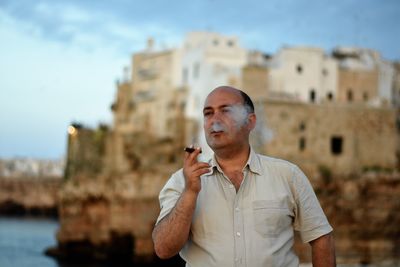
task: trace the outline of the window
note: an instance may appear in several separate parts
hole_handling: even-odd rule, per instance
[[[331,101],[333,100],[333,96],[332,92],[328,92],[327,97],[328,100]]]
[[[347,94],[347,98],[348,102],[352,102],[353,100],[353,93],[351,89],[348,89]]]
[[[304,151],[306,146],[306,139],[303,137],[302,136],[299,140],[299,149],[300,151]]]
[[[323,76],[327,76],[328,74],[328,70],[324,68],[323,67],[322,72]]]
[[[182,80],[183,78],[183,84],[187,84],[188,82],[188,75],[189,77],[188,73],[188,69],[185,67],[182,72],[182,77],[183,75]]]
[[[365,92],[364,91],[363,96],[364,101],[368,101],[368,94],[369,93]]]
[[[233,40],[229,40],[227,43],[227,44],[229,47],[233,47],[234,45],[235,44]]]
[[[300,74],[303,72],[303,68],[299,63],[296,67],[297,73]]]
[[[301,122],[299,126],[300,131],[304,131],[306,127],[306,126],[304,122]]]
[[[213,41],[213,45],[216,46],[218,46],[219,42],[218,39],[214,39]]]
[[[199,77],[200,68],[200,64],[199,63],[195,63],[193,67],[193,78],[195,78],[195,79]]]
[[[342,153],[343,139],[341,136],[335,136],[331,137],[331,153],[334,155],[340,155]]]
[[[310,92],[310,96],[309,94],[310,98],[310,102],[314,103],[316,99],[316,93],[314,89],[311,89]]]

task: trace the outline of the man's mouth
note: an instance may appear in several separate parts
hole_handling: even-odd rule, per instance
[[[224,133],[224,131],[223,131],[212,131],[209,133],[213,135],[220,134]]]
[[[216,122],[212,124],[210,130],[211,130],[210,133],[213,134],[217,134],[225,132],[225,127],[220,123],[218,122]]]

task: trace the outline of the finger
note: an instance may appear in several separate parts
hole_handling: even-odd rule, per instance
[[[201,168],[203,169],[199,169],[193,172],[193,175],[197,177],[201,177],[199,176],[206,174],[210,172],[210,169],[208,168]]]
[[[185,154],[188,154],[186,159],[188,162],[188,163],[192,165],[193,164],[197,162],[197,157],[200,153],[201,152],[201,148],[200,147],[196,147],[194,151],[191,153],[186,152]]]
[[[200,166],[200,164],[192,166],[192,167],[189,172],[193,175],[195,176],[199,176],[203,174],[208,173],[210,172],[210,168],[211,166],[205,163],[202,163]]]
[[[211,167],[208,163],[202,162],[197,162],[196,164],[192,165],[193,170],[196,170],[205,168],[209,168]]]

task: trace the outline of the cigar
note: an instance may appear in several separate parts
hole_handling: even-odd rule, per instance
[[[186,152],[191,153],[195,151],[195,148],[193,147],[185,147],[184,150]],[[200,154],[202,151],[200,147],[200,149]]]

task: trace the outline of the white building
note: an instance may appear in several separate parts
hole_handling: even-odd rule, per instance
[[[335,98],[337,85],[337,62],[329,56],[325,55],[323,50],[318,48],[304,47],[287,47],[281,49],[272,59],[270,64],[269,91],[271,96],[278,95],[285,95],[299,101],[308,102],[320,102],[327,99],[332,100]]]
[[[247,50],[241,47],[237,38],[233,36],[226,36],[215,33],[207,32],[192,32],[187,35],[182,48],[182,85],[189,87],[189,92],[186,107],[186,117],[199,122],[198,133],[187,141],[190,143],[195,143],[202,147],[206,156],[210,151],[206,143],[202,129],[202,110],[205,99],[209,92],[214,88],[221,85],[241,86],[241,70],[247,63]]]

